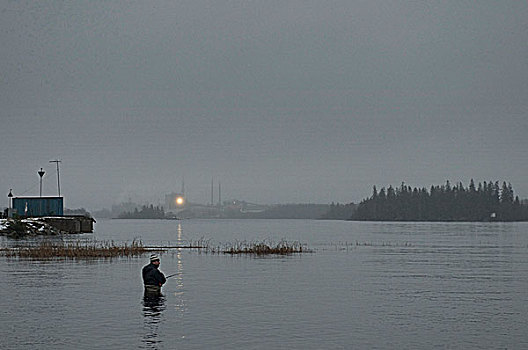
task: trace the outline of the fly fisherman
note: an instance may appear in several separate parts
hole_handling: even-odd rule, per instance
[[[155,254],[150,255],[150,264],[143,267],[142,271],[142,275],[145,288],[145,293],[154,294],[161,294],[161,287],[166,281],[164,274],[158,270],[160,263],[159,257]]]

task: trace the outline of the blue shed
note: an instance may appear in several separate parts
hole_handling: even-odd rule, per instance
[[[20,216],[26,216],[30,217],[41,216],[63,216],[63,197],[13,197],[12,202],[13,208],[15,213]]]

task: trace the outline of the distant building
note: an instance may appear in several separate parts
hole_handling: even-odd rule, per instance
[[[232,201],[225,202],[227,208],[231,210],[236,210],[242,213],[259,213],[263,212],[269,208],[268,206],[258,204],[250,203],[249,203],[245,201],[236,200],[232,200]]]
[[[63,197],[13,197],[12,199],[13,213],[20,216],[36,217],[41,216],[63,216]]]

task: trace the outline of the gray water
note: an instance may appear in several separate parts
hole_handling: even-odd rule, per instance
[[[528,348],[528,223],[366,223],[335,221],[284,220],[198,220],[178,221],[132,220],[98,220],[94,234],[62,238],[109,240],[129,242],[136,238],[149,245],[174,244],[205,239],[212,245],[238,241],[286,240],[303,242],[314,252],[300,255],[262,258],[208,254],[185,250],[173,250],[162,255],[160,269],[167,274],[177,273],[163,288],[163,298],[144,300],[139,269],[147,263],[147,257],[81,261],[64,260],[40,261],[0,258],[1,297],[0,302],[0,349],[226,349],[431,349],[524,349]],[[1,238],[2,245],[13,245],[13,241]]]

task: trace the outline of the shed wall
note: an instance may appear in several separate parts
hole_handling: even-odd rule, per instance
[[[12,199],[13,208],[18,215],[23,216],[63,216],[63,197],[16,197]]]

